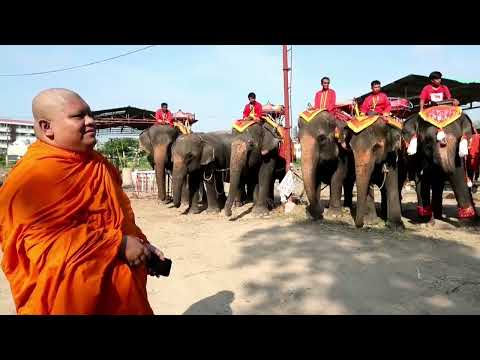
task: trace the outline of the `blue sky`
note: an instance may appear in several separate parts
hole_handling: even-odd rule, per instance
[[[196,113],[199,123],[195,125],[196,131],[207,131],[229,129],[232,121],[240,116],[250,91],[256,92],[258,101],[262,102],[283,103],[283,84],[281,46],[203,46],[158,46],[115,60],[76,70],[44,75],[20,77],[0,77],[0,81],[3,89],[0,98],[0,118],[31,119],[31,99],[42,89],[53,87],[65,87],[76,91],[96,110],[127,105],[154,110],[165,100],[173,112],[179,109]],[[379,79],[385,84],[411,73],[428,75],[432,70],[440,70],[446,77],[466,82],[480,81],[480,46],[343,46],[293,46],[293,79],[292,96],[294,123],[298,113],[303,110],[308,102],[312,102],[322,76],[330,76],[339,99],[349,99],[369,91],[370,80]],[[0,46],[0,74],[34,72],[78,65],[113,56],[142,47],[141,45],[98,46]],[[470,112],[474,119],[480,120],[480,112]]]

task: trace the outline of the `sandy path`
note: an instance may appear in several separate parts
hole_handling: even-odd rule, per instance
[[[405,219],[407,232],[395,233],[380,226],[359,230],[353,227],[351,218],[313,222],[306,220],[304,208],[299,205],[289,216],[277,214],[265,219],[254,219],[248,214],[233,222],[220,215],[181,215],[182,210],[156,204],[153,199],[131,199],[138,223],[152,242],[161,248],[174,262],[170,278],[149,278],[148,285],[149,299],[156,314],[410,314],[480,314],[480,229],[456,228],[456,221],[438,222],[433,226],[422,226]],[[8,286],[2,272],[0,276],[0,314],[15,313]],[[249,205],[235,210],[234,217],[249,210]],[[406,214],[414,212],[414,203],[408,203]],[[454,214],[454,206],[447,207],[447,213]]]

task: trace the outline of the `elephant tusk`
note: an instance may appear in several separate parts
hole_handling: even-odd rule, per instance
[[[415,135],[410,142],[407,149],[407,153],[408,155],[412,155],[416,154],[417,150],[417,138]]]
[[[468,142],[466,138],[462,138],[459,145],[459,155],[460,157],[464,157],[468,155]]]

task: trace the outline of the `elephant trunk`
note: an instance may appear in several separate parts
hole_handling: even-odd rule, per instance
[[[226,216],[231,216],[232,212],[231,210],[235,199],[237,198],[240,190],[241,176],[246,163],[247,157],[247,145],[243,142],[238,141],[232,143],[232,148],[230,166],[230,185],[227,200],[225,206],[225,212]]]
[[[173,199],[173,203],[176,208],[180,207],[182,200],[182,191],[184,187],[187,175],[186,165],[183,159],[178,158],[174,158],[174,163],[172,177]]]
[[[443,142],[437,141],[434,148],[434,153],[438,163],[442,169],[445,174],[449,175],[453,174],[456,166],[455,163],[458,142],[455,136],[450,134],[446,134],[446,138]]]
[[[370,178],[374,168],[374,160],[371,155],[367,153],[361,154],[355,154],[355,169],[356,175],[357,197],[356,215],[355,222],[356,227],[360,228],[363,227],[365,214],[367,214],[368,200],[367,198],[369,193]]]
[[[315,139],[312,136],[304,134],[300,140],[302,151],[302,157],[301,162],[302,172],[305,190],[307,197],[309,201],[310,205],[309,209],[312,216],[316,217],[318,210],[318,201],[316,193],[317,187],[316,171],[318,160],[318,152]]]
[[[168,144],[160,144],[155,147],[154,152],[154,159],[156,178],[158,190],[158,198],[161,202],[166,200],[166,190],[165,173],[165,169],[167,158]]]

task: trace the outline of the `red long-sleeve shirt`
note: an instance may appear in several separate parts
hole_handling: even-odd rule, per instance
[[[329,112],[331,112],[335,109],[336,101],[336,94],[334,90],[330,89],[326,90],[326,91],[322,89],[316,93],[314,103],[314,108],[319,109],[325,109]]]
[[[168,109],[165,113],[161,108],[157,110],[155,115],[156,123],[163,124],[168,124],[171,126],[173,126],[173,118],[172,114]]]
[[[438,102],[451,99],[451,94],[447,86],[443,85],[438,86],[440,87],[435,88],[430,84],[424,87],[420,95],[420,99],[425,101],[426,102],[432,101],[437,102]]]
[[[253,105],[254,112],[256,117],[261,118],[262,114],[262,106],[259,102],[255,101]],[[245,107],[243,113],[243,118],[245,118],[249,116],[252,110],[251,108],[252,106],[249,102]]]
[[[376,112],[380,114],[389,113],[391,110],[391,105],[386,94],[382,92],[379,93],[374,95],[374,94],[369,95],[364,101],[361,106],[361,112],[365,114],[371,111]]]

